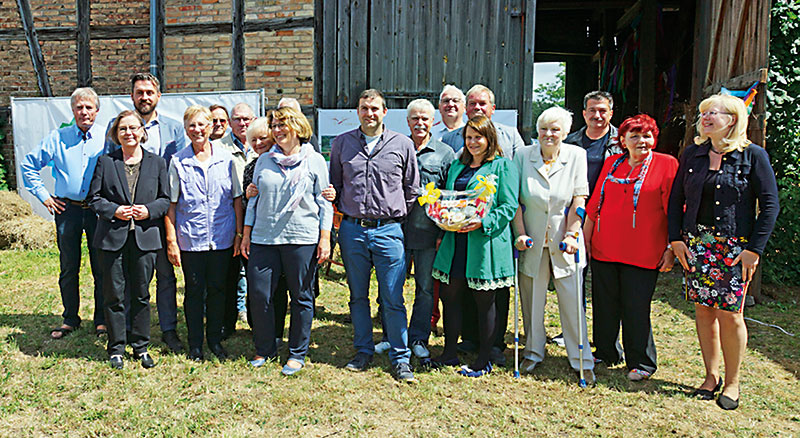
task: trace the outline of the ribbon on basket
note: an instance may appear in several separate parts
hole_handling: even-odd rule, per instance
[[[488,177],[484,175],[479,175],[475,178],[479,181],[474,190],[476,191],[480,191],[479,198],[485,201],[497,191],[497,188],[495,183],[496,175],[489,175]]]
[[[425,187],[424,191],[421,196],[418,197],[418,201],[420,205],[424,205],[427,203],[433,204],[440,198],[441,194],[440,189],[434,187],[434,182],[429,182]]]

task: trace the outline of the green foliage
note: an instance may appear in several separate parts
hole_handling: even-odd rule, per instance
[[[800,285],[800,239],[800,146],[800,58],[798,50],[800,46],[800,2],[775,2],[772,8],[769,69],[770,73],[767,95],[768,120],[767,137],[768,149],[778,182],[780,195],[781,213],[778,218],[775,230],[765,251],[764,275],[767,282]]]
[[[536,121],[541,113],[545,110],[555,105],[561,106],[565,106],[565,78],[566,72],[565,67],[565,63],[561,63],[561,70],[556,76],[556,80],[552,82],[540,84],[534,89],[533,120]],[[536,137],[535,131],[533,136]]]

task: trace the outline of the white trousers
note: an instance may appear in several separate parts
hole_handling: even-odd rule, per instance
[[[523,324],[526,340],[523,357],[537,363],[544,359],[545,353],[546,337],[544,323],[544,312],[547,295],[547,289],[552,273],[550,262],[550,255],[548,249],[544,247],[538,275],[534,278],[523,274],[519,274],[519,288],[520,298],[523,315]],[[592,370],[594,366],[593,357],[589,345],[585,315],[583,305],[578,305],[581,295],[581,288],[582,276],[580,270],[565,278],[553,279],[558,297],[559,314],[569,362],[571,367],[576,370],[580,370],[578,339],[583,338],[583,370]]]

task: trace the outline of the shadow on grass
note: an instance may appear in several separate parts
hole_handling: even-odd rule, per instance
[[[790,332],[794,332],[794,337],[788,336],[774,328],[764,327],[747,320],[748,332],[748,349],[755,350],[793,374],[796,378],[800,379],[800,337],[797,316],[800,310],[797,300],[787,299],[783,303],[777,302],[766,302],[753,307],[749,307],[744,310],[744,315],[767,323],[777,324]],[[653,300],[665,303],[694,320],[695,316],[694,304],[685,300],[681,280],[684,272],[677,266],[672,272],[665,274],[660,274]]]
[[[11,330],[5,340],[8,344],[16,345],[20,352],[32,356],[79,358],[95,360],[107,360],[106,345],[106,336],[96,337],[91,321],[84,321],[81,326],[69,335],[61,339],[50,339],[50,333],[53,328],[61,326],[62,318],[58,315],[8,314],[0,314],[0,327]]]

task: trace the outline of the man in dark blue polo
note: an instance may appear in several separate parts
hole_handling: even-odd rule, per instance
[[[389,355],[393,365],[393,374],[396,379],[409,383],[415,381],[409,362],[411,353],[408,347],[407,318],[403,297],[403,287],[406,271],[402,223],[417,195],[419,175],[414,144],[409,138],[385,128],[382,120],[388,111],[381,91],[369,89],[361,93],[358,103],[359,128],[337,136],[331,144],[330,178],[337,194],[335,202],[343,217],[339,232],[339,240],[350,292],[350,309],[354,332],[355,357],[345,366],[347,370],[362,371],[368,368],[374,353],[369,298],[369,286],[372,267],[376,269],[385,335],[390,345]]]

